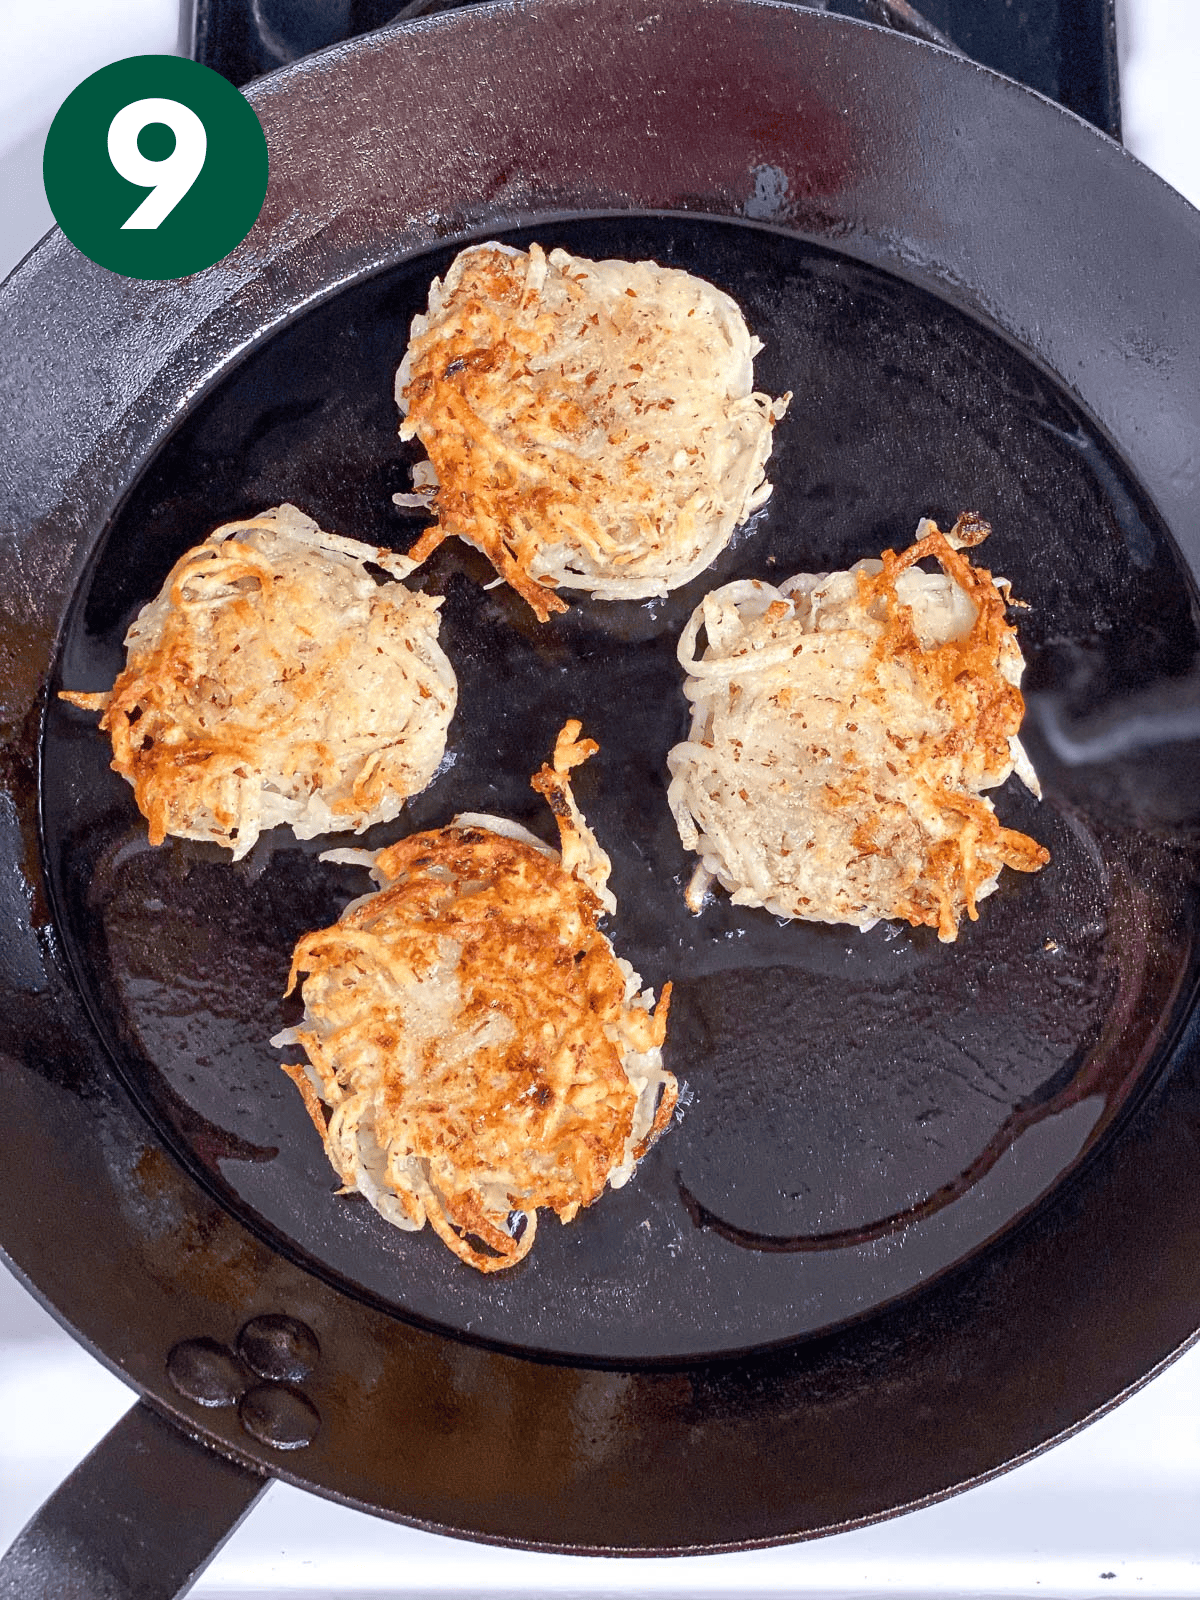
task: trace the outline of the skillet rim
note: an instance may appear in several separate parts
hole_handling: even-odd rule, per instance
[[[36,793],[32,785],[41,666],[29,659],[5,692],[7,794],[24,830],[25,862],[18,900],[24,895],[24,975],[5,969],[5,986],[13,996],[25,996],[24,1029],[3,1045],[7,1056],[32,1061],[48,1038],[55,1045],[58,1085],[35,1066],[23,1072],[17,1091],[22,1135],[33,1137],[37,1155],[56,1150],[55,1171],[76,1159],[81,1169],[55,1198],[66,1203],[51,1229],[56,1243],[75,1215],[87,1218],[90,1182],[109,1185],[100,1203],[108,1231],[92,1215],[84,1231],[101,1236],[133,1275],[155,1296],[154,1349],[128,1350],[129,1282],[98,1300],[89,1261],[70,1249],[65,1261],[46,1245],[46,1217],[21,1204],[26,1191],[36,1190],[35,1148],[11,1149],[3,1180],[5,1253],[23,1278],[39,1280],[38,1294],[90,1349],[190,1432],[255,1469],[427,1528],[541,1548],[632,1552],[740,1548],[849,1527],[919,1505],[992,1475],[1081,1426],[1150,1376],[1197,1337],[1200,1315],[1193,1284],[1172,1282],[1156,1310],[1155,1334],[1141,1327],[1141,1354],[1126,1348],[1111,1350],[1103,1374],[1077,1375],[1071,1402],[1049,1394],[1050,1420],[1040,1419],[1021,1447],[1006,1446],[1002,1458],[965,1460],[961,1440],[955,1461],[927,1475],[924,1489],[898,1498],[858,1484],[866,1465],[851,1441],[840,1464],[843,1503],[832,1513],[829,1484],[809,1485],[801,1504],[782,1490],[784,1474],[807,1456],[822,1473],[829,1467],[830,1428],[818,1439],[803,1437],[822,1413],[828,1422],[852,1398],[871,1393],[879,1415],[899,1421],[881,1397],[899,1386],[901,1406],[934,1408],[915,1430],[923,1438],[943,1427],[946,1382],[953,1379],[955,1341],[967,1339],[982,1309],[997,1317],[1005,1299],[1005,1264],[1041,1251],[1045,1271],[1072,1229],[1086,1222],[1086,1193],[1122,1182],[1138,1187],[1132,1152],[1145,1139],[1170,1146],[1170,1117],[1188,1109],[1196,1120],[1196,1021],[1113,1152],[1087,1169],[1046,1207],[966,1271],[951,1275],[922,1302],[894,1307],[862,1326],[808,1341],[797,1349],[630,1373],[585,1363],[555,1363],[475,1347],[410,1328],[313,1279],[272,1252],[225,1212],[161,1151],[96,1052],[86,1060],[83,1043],[91,1033],[65,977],[52,926],[40,921],[42,885],[31,830],[35,825]],[[49,396],[38,396],[32,431],[17,432],[18,448],[0,471],[0,484],[18,539],[16,572],[5,570],[3,592],[26,595],[39,621],[56,592],[73,590],[75,569],[104,525],[121,491],[188,403],[207,390],[252,341],[269,336],[283,321],[350,281],[345,272],[364,277],[384,260],[364,261],[361,208],[333,206],[328,212],[288,210],[289,201],[304,196],[306,163],[325,159],[310,147],[299,160],[288,150],[276,164],[277,142],[294,122],[303,130],[299,88],[330,92],[344,68],[351,76],[390,55],[415,78],[423,46],[486,50],[490,39],[504,49],[504,17],[523,16],[563,64],[574,50],[577,70],[597,59],[587,49],[599,26],[607,39],[610,29],[627,53],[636,50],[642,8],[624,0],[532,0],[440,16],[336,47],[256,84],[249,94],[272,133],[272,189],[260,225],[227,263],[180,285],[149,285],[114,279],[75,255],[60,237],[50,236],[0,289],[0,317],[12,327],[25,319],[23,351],[34,328],[33,351],[50,381]],[[1200,239],[1200,216],[1163,184],[1146,188],[1143,170],[1116,146],[1066,111],[992,73],[939,51],[870,26],[760,0],[707,0],[694,6],[667,0],[675,22],[704,17],[742,47],[754,32],[765,56],[767,35],[802,40],[841,69],[848,96],[855,64],[874,67],[874,80],[890,90],[866,141],[866,179],[883,174],[915,203],[922,199],[919,163],[896,163],[896,130],[905,126],[911,106],[898,80],[931,81],[961,115],[972,109],[985,132],[992,106],[1037,125],[1079,167],[1100,160],[1120,174],[1137,173],[1132,190],[1137,203],[1122,217],[1126,250],[1138,210],[1145,234],[1147,216],[1168,233],[1181,222]],[[314,1473],[286,1470],[278,1454],[249,1440],[232,1412],[202,1412],[170,1391],[163,1374],[164,1339],[207,1334],[231,1343],[245,1318],[284,1307],[317,1327],[325,1356],[307,1388],[324,1418],[338,1417],[340,1450],[330,1447],[328,1426],[304,1459]],[[1020,337],[1021,298],[1016,293],[1003,309],[1014,326],[997,319],[984,282],[967,280],[953,259],[939,259],[929,237],[938,217],[925,216],[925,227],[878,232],[859,171],[853,191],[843,188],[841,217],[816,202],[788,205],[785,185],[776,215],[754,219],[884,267],[957,304],[1013,340],[1063,382],[1070,360],[1053,328],[1031,324],[1043,336],[1033,344]],[[437,1493],[412,1478],[398,1491],[395,1478],[368,1486],[347,1460],[347,1436],[385,1400],[409,1416],[415,1397],[410,1366],[440,1376],[442,1388],[468,1400],[448,1429],[435,1406],[419,1417],[422,1441],[434,1456],[441,1447]],[[1176,537],[1194,574],[1200,551],[1200,514],[1200,483],[1175,482],[1154,455],[1153,440],[1136,440],[1134,395],[1116,407],[1088,403],[1086,374],[1065,385],[1112,439]],[[480,1501],[487,1447],[497,1449],[516,1468],[524,1442],[513,1418],[531,1398],[565,1430],[594,1435],[565,1464],[573,1480],[567,1494],[551,1470],[534,1471],[530,1482]],[[76,450],[77,472],[55,471],[55,447],[79,412],[78,399],[53,369],[61,351],[83,347],[101,357],[99,382],[89,373],[84,395],[94,406],[105,383],[124,385],[128,404],[106,436],[94,417],[90,452]],[[698,1426],[714,1442],[708,1477],[715,1483],[749,1450],[773,1478],[772,1486],[759,1479],[749,1494],[731,1498],[737,1527],[716,1528],[721,1516],[687,1457]],[[754,169],[714,174],[707,195],[714,216],[745,215],[758,196]],[[1187,371],[1200,372],[1200,338],[1193,335],[1168,383],[1147,359],[1160,401],[1164,387],[1198,421],[1200,383],[1187,390]],[[613,1468],[597,1417],[627,1414],[634,1421],[622,1423],[620,1464],[627,1476],[641,1454],[654,1462],[649,1482],[605,1486]],[[1162,1210],[1175,1203],[1187,1241],[1200,1240],[1200,1215],[1177,1176],[1178,1193],[1166,1196],[1160,1183],[1146,1193]],[[137,310],[177,337],[165,352],[155,337],[129,348],[119,344]],[[526,209],[513,218],[514,203],[533,204],[538,186],[518,188],[508,178],[491,204],[502,207],[507,227],[532,218]],[[161,1285],[155,1254],[166,1238],[177,1253],[180,1239],[189,1240],[184,1272]],[[425,234],[406,254],[446,244],[462,227],[439,233],[436,216],[412,220],[408,232]],[[47,482],[56,496],[30,526],[22,515],[21,491]],[[669,1506],[647,1513],[634,1502],[658,1488],[667,1469],[677,1473]],[[586,173],[573,174],[582,206],[544,205],[537,218],[595,208],[595,190],[585,192]],[[23,399],[21,361],[5,376],[0,408]],[[66,1010],[66,1026],[48,1027],[47,993]],[[373,1367],[378,1369],[373,1389],[361,1382],[349,1398],[336,1392]],[[984,1341],[1002,1361],[1008,1352],[996,1347],[1001,1318]],[[180,330],[199,334],[204,351],[189,350]],[[1050,1274],[1057,1289],[1072,1275],[1068,1263]],[[781,168],[800,194],[803,170]],[[1005,174],[1002,153],[991,147],[992,170]],[[147,1170],[158,1211],[147,1215]],[[140,1169],[122,1161],[122,1153],[137,1149]],[[715,38],[708,41],[708,67],[719,59]],[[479,1410],[488,1395],[509,1405],[497,1404],[485,1415]],[[1131,459],[1130,440],[1140,443],[1141,469]],[[477,1435],[481,1419],[490,1425],[486,1448]],[[1077,219],[1076,235],[1087,240],[1087,216]],[[470,1463],[461,1454],[469,1431],[473,1437]],[[1157,304],[1170,286],[1158,279],[1154,286]],[[81,305],[64,293],[73,285],[83,291]],[[923,1361],[923,1385],[914,1381],[913,1364]],[[967,92],[967,84],[985,102],[982,113]],[[881,61],[897,76],[894,83],[877,70]],[[1049,106],[1058,122],[1028,108]],[[854,218],[851,205],[865,201],[865,215]],[[327,1372],[336,1346],[340,1370]],[[632,206],[629,187],[614,196]],[[1177,1139],[1187,1132],[1186,1120],[1172,1129]],[[1051,1213],[1058,1218],[1059,1234],[1047,1228]],[[30,991],[28,980],[34,962],[40,968]],[[470,231],[477,233],[489,225],[482,216]],[[764,1409],[763,1388],[771,1390],[772,1404]],[[64,302],[71,321],[63,339]],[[656,182],[656,174],[641,173],[642,184]],[[44,586],[36,596],[30,584],[40,577]],[[48,619],[55,634],[62,615]],[[316,263],[302,259],[315,246]],[[3,1137],[14,1147],[9,1123]],[[41,321],[50,305],[57,315]]]

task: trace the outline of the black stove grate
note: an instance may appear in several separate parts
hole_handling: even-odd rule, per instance
[[[964,54],[1049,96],[1119,140],[1120,113],[1114,0],[921,0],[918,12],[905,0],[808,0],[818,8],[867,20],[884,21],[904,31],[922,33],[922,21],[943,35]],[[396,17],[452,8],[465,0],[412,0],[401,12],[396,0],[195,0],[191,31],[193,56],[239,85],[328,45],[376,29]]]

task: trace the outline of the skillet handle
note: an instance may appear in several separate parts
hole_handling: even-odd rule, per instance
[[[0,1600],[174,1600],[191,1586],[271,1481],[227,1460],[162,1419],[142,1401],[133,1406],[35,1514],[0,1561]]]
[[[867,0],[867,9],[870,19],[895,30],[940,46],[960,55],[964,54],[947,35],[933,25],[907,0]]]

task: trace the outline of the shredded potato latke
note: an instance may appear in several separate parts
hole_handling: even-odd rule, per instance
[[[567,1223],[609,1185],[620,1186],[670,1118],[677,1098],[676,1079],[661,1065],[671,985],[657,1003],[595,925],[607,902],[608,864],[573,801],[568,770],[598,748],[570,721],[559,736],[553,761],[531,780],[555,811],[563,858],[512,822],[461,816],[449,827],[413,836],[379,852],[338,851],[330,859],[368,863],[380,889],[351,904],[335,926],[309,934],[295,948],[288,993],[303,978],[304,1020],[272,1041],[303,1046],[307,1064],[283,1067],[300,1091],[346,1193],[360,1191],[388,1221],[410,1231],[429,1223],[456,1257],[485,1273],[513,1266],[534,1242],[538,1208],[548,1207]]]
[[[154,845],[170,835],[213,841],[244,857],[262,830],[287,822],[301,839],[394,819],[406,798],[425,788],[441,760],[458,693],[455,675],[437,640],[440,601],[393,583],[377,584],[365,565],[370,562],[398,577],[412,570],[408,559],[324,531],[294,507],[286,504],[250,519],[224,525],[178,560],[157,598],[142,610],[126,635],[127,665],[108,693],[63,693],[75,706],[104,712],[99,726],[113,739],[113,768],[131,783]]]
[[[443,280],[433,280],[426,314],[416,316],[396,381],[402,438],[420,437],[431,459],[414,473],[414,486],[431,489],[437,520],[410,552],[418,562],[452,534],[479,548],[542,620],[567,606],[553,591],[573,587],[607,599],[662,596],[706,568],[771,490],[764,476],[773,425],[788,403],[753,391],[753,358],[759,349],[734,300],[701,279],[651,262],[589,261],[533,244],[526,254],[492,242],[460,253]]]
[[[781,916],[869,927],[887,917],[936,928],[942,941],[954,941],[963,912],[974,921],[979,900],[996,888],[1002,865],[1032,873],[1049,861],[1049,853],[1029,836],[1003,827],[982,791],[1003,783],[1014,769],[1036,796],[1038,781],[1017,737],[1025,708],[1019,685],[1025,662],[1006,614],[1005,585],[959,553],[991,531],[978,517],[964,515],[948,536],[924,520],[910,549],[833,574],[799,575],[778,588],[747,580],[709,593],[688,624],[678,650],[694,715],[688,740],[671,750],[669,800],[683,843],[702,857],[687,896],[697,912],[714,877],[733,892],[734,903],[764,907]],[[916,563],[932,556],[943,571],[926,573]],[[705,628],[708,646],[697,656],[699,628]]]

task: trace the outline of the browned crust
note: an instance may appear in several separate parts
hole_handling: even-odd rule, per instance
[[[741,618],[726,651],[709,650],[704,659],[720,663],[707,684],[701,668],[687,688],[696,705],[689,742],[672,753],[672,805],[683,833],[691,825],[705,858],[688,891],[688,905],[696,912],[711,877],[781,915],[863,926],[887,917],[936,928],[942,941],[955,939],[961,916],[976,920],[980,898],[994,887],[1004,865],[1032,873],[1049,862],[1049,851],[1027,835],[1002,826],[983,793],[1004,781],[1014,767],[1025,702],[1015,682],[1023,665],[1002,582],[961,554],[991,532],[979,516],[966,512],[948,536],[926,520],[914,545],[839,575],[793,580],[794,598],[773,598],[758,615],[741,615],[732,596],[720,589],[714,600]],[[932,558],[971,605],[957,610],[959,636],[924,638],[898,584],[908,570]],[[723,688],[725,667],[739,673],[743,661],[752,670]],[[693,641],[703,615],[696,612],[687,638]],[[759,651],[766,666],[760,675],[753,670]]]
[[[593,542],[603,536],[578,488],[580,463],[549,481],[531,468],[518,421],[514,423],[516,446],[497,436],[480,414],[500,396],[518,393],[517,381],[542,344],[536,331],[495,309],[520,306],[524,266],[503,250],[477,250],[470,255],[452,303],[445,305],[436,333],[414,341],[406,398],[408,419],[427,449],[440,483],[433,503],[438,519],[408,552],[413,561],[423,562],[445,538],[456,535],[475,544],[543,622],[568,605],[532,572],[546,537],[562,519],[580,527]],[[557,411],[536,420],[567,438],[581,430],[582,416],[565,397]]]
[[[220,828],[231,834],[238,819],[220,800],[222,781],[253,760],[253,743],[248,730],[225,725],[211,732],[188,726],[187,707],[198,675],[185,588],[198,563],[233,560],[239,563],[239,576],[258,585],[270,570],[263,558],[244,546],[234,552],[227,546],[200,546],[183,554],[166,580],[171,602],[159,645],[152,651],[133,654],[102,703],[85,708],[104,709],[99,728],[109,733],[113,748],[112,768],[132,784],[137,804],[148,823],[150,843],[159,846],[170,833],[187,832],[197,807],[208,803]],[[231,601],[230,610],[242,627],[253,628],[256,621],[248,598]],[[240,526],[271,527],[266,519],[249,519]],[[77,705],[86,704],[83,696],[63,695]]]
[[[936,525],[903,553],[882,552],[882,572],[856,575],[864,609],[879,600],[886,609],[886,625],[874,648],[875,660],[902,660],[920,685],[927,703],[943,703],[951,715],[952,731],[909,759],[911,774],[918,781],[951,756],[963,761],[966,782],[984,772],[1002,770],[1010,763],[1010,738],[1019,733],[1024,714],[1023,695],[999,670],[1000,654],[1014,634],[1004,599],[988,570],[974,566]],[[944,941],[955,938],[961,907],[976,921],[978,889],[994,876],[998,861],[1020,871],[1035,872],[1050,861],[1049,852],[1029,836],[1003,827],[989,806],[977,796],[937,780],[932,786],[939,808],[960,815],[964,824],[954,837],[932,844],[924,871],[890,913],[915,925],[935,926]],[[933,648],[923,647],[915,632],[911,609],[899,601],[895,583],[903,571],[930,557],[967,593],[977,611],[970,633]],[[990,533],[989,525],[973,513],[964,513],[955,523],[951,538],[966,546],[977,545]],[[877,849],[869,820],[856,832],[855,843],[865,855]],[[875,697],[884,705],[881,694],[866,687],[863,698]]]
[[[554,590],[563,579],[563,552],[606,581],[665,572],[673,542],[688,539],[696,517],[690,500],[676,502],[670,493],[675,471],[651,454],[671,424],[678,397],[655,382],[654,330],[630,325],[638,293],[631,285],[616,300],[589,287],[588,272],[564,267],[551,256],[546,282],[553,291],[534,287],[531,262],[545,260],[536,243],[527,255],[481,245],[459,256],[423,331],[414,333],[406,358],[402,432],[420,437],[439,481],[432,503],[437,520],[410,549],[412,560],[423,561],[449,536],[474,544],[543,621],[568,607]],[[597,342],[578,368],[564,358],[573,326],[595,328]],[[700,435],[682,432],[677,442],[688,458],[703,459]],[[672,339],[664,323],[656,337]]]
[[[335,1102],[348,1087],[338,1058],[368,1040],[377,1077],[374,1093],[376,1138],[385,1147],[398,1137],[426,1176],[421,1192],[430,1224],[459,1258],[485,1273],[516,1264],[531,1248],[538,1207],[552,1209],[564,1222],[598,1197],[626,1152],[637,1096],[624,1068],[624,1048],[662,1047],[670,1002],[668,983],[653,1014],[626,1005],[626,978],[597,923],[602,907],[592,889],[532,845],[479,828],[443,828],[402,839],[375,857],[381,891],[349,909],[335,926],[306,935],[294,949],[288,993],[304,973],[308,1026],[298,1034]],[[479,1047],[458,1067],[449,1067],[436,1039],[425,1047],[419,1088],[389,1068],[389,1055],[405,1025],[386,978],[390,969],[428,976],[448,941],[460,951],[455,969],[462,997],[454,1028],[463,1034],[501,1014],[511,1026],[504,1041]],[[555,765],[538,775],[570,812],[568,770],[596,748],[573,723],[560,734]],[[528,1217],[520,1241],[507,1232],[507,1214],[489,1210],[481,1186],[494,1171],[508,1172],[508,1207]],[[635,1151],[639,1158],[670,1120],[678,1091],[669,1078],[650,1130]],[[332,1007],[322,1014],[312,977],[327,978]],[[316,1016],[336,1031],[338,1047],[317,1042]],[[354,1000],[340,1009],[346,983],[354,985]]]
[[[299,1092],[312,1122],[324,1142],[327,1132],[327,1115],[323,1103],[313,1087],[306,1071],[301,1065],[289,1063],[281,1063],[281,1069],[295,1085]]]
[[[130,783],[153,845],[161,845],[168,835],[212,837],[227,848],[235,848],[239,821],[237,799],[245,785],[256,790],[271,759],[263,752],[277,743],[287,750],[288,774],[303,773],[309,790],[327,795],[331,812],[349,824],[371,813],[389,793],[404,796],[411,791],[398,782],[394,763],[379,763],[378,752],[365,756],[345,793],[346,752],[321,738],[291,736],[297,709],[320,705],[349,648],[344,637],[321,643],[306,626],[299,603],[289,612],[286,602],[297,582],[262,553],[234,537],[193,547],[178,560],[165,581],[168,604],[157,643],[131,647],[128,661],[109,692],[94,694],[65,691],[59,697],[85,710],[101,711],[100,729],[111,736],[113,769]],[[243,590],[222,602],[219,622],[208,632],[198,628],[187,586],[218,571],[226,585]],[[224,670],[231,656],[249,638],[264,643],[274,680],[231,689]],[[269,517],[251,517],[227,527],[275,531],[278,525]],[[382,590],[371,605],[387,609],[397,602]],[[281,614],[291,629],[273,630],[267,619]],[[300,644],[313,649],[303,660],[293,651]],[[270,692],[278,702],[277,710],[264,710]],[[208,815],[216,828],[196,830]],[[268,614],[259,599],[266,594],[273,604]]]

